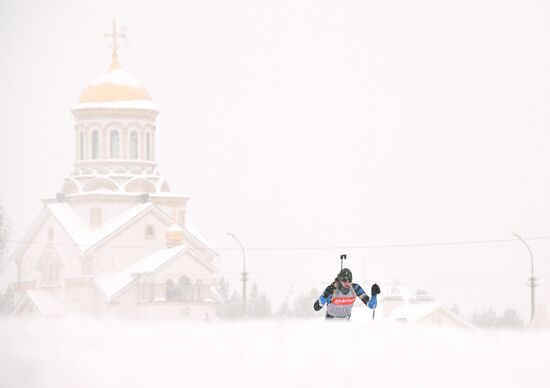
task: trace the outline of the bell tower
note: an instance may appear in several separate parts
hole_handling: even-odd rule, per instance
[[[104,191],[123,193],[157,193],[170,191],[167,182],[160,176],[155,159],[155,145],[156,117],[159,112],[153,103],[149,94],[135,78],[121,68],[118,55],[119,43],[117,39],[126,36],[117,32],[116,23],[113,21],[113,32],[104,36],[112,39],[112,58],[108,70],[91,81],[81,94],[77,104],[72,111],[75,121],[74,131],[75,135],[75,157],[74,168],[70,176],[66,178],[61,191],[66,194],[77,194],[89,192]]]

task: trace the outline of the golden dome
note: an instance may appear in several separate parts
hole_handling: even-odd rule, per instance
[[[140,84],[136,79],[121,69],[116,56],[114,56],[111,65],[108,71],[94,79],[81,94],[79,100],[79,104],[105,102],[130,101],[151,101],[150,95]]]

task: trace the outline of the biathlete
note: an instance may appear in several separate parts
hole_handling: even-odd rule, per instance
[[[352,283],[352,272],[347,268],[343,268],[338,275],[334,282],[327,287],[319,298],[314,304],[314,310],[317,311],[321,310],[325,304],[327,305],[325,317],[327,320],[332,319],[338,319],[349,320],[350,318],[354,302],[358,297],[368,308],[375,309],[377,305],[377,295],[380,294],[380,288],[377,284],[373,284],[371,288],[371,297],[368,296],[359,284]]]

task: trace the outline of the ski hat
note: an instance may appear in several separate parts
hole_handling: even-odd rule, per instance
[[[343,280],[345,279],[350,281],[351,283],[352,279],[352,271],[347,268],[343,268],[338,275],[338,279]]]

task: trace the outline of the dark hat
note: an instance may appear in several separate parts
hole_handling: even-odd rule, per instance
[[[351,283],[352,279],[352,271],[347,268],[343,268],[338,275],[338,279],[343,280],[349,280]]]

